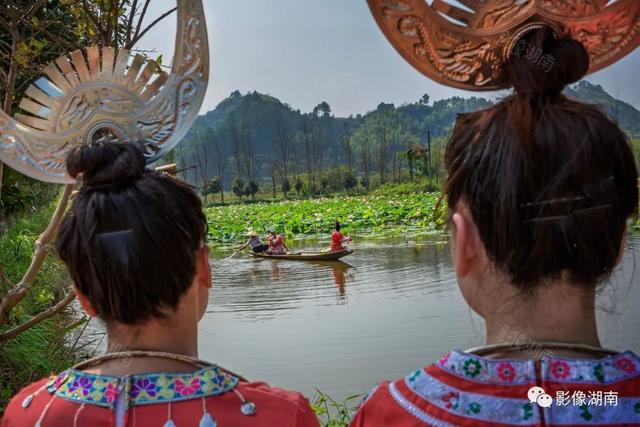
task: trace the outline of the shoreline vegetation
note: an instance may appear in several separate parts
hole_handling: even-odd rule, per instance
[[[446,218],[445,200],[440,201],[441,192],[409,192],[393,191],[393,187],[387,187],[382,191],[377,191],[364,195],[327,196],[316,198],[225,205],[205,208],[205,212],[209,226],[209,239],[212,244],[239,243],[243,241],[248,230],[253,229],[262,235],[269,226],[290,238],[295,237],[312,237],[326,236],[332,231],[335,221],[340,221],[346,233],[356,236],[366,235],[370,237],[395,235],[410,232],[418,234],[429,234],[443,231]]]
[[[89,354],[85,349],[86,344],[79,345],[78,338],[86,321],[85,316],[70,306],[61,312],[38,323],[6,341],[0,340],[0,418],[9,400],[18,390],[31,382],[65,369],[81,360]],[[27,269],[32,259],[36,241],[49,222],[56,205],[55,200],[39,210],[22,215],[9,224],[6,231],[0,238],[0,258],[2,262],[0,285],[4,291],[12,283],[17,283]],[[63,300],[68,288],[70,280],[62,262],[56,257],[50,254],[44,260],[41,272],[37,277],[27,295],[15,308],[7,320],[0,325],[0,335],[36,316]]]

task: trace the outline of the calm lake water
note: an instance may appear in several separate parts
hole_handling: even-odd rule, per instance
[[[338,399],[366,392],[382,379],[394,379],[438,359],[452,348],[463,349],[484,343],[484,323],[466,305],[459,292],[453,274],[446,236],[409,242],[399,239],[357,243],[355,252],[342,263],[318,263],[253,259],[245,255],[226,260],[212,259],[214,279],[208,311],[200,325],[200,356],[243,374],[252,380],[264,380],[273,385],[299,390],[311,397],[317,388]],[[640,239],[635,235],[627,245],[623,265],[601,292],[598,302],[598,315],[601,337],[606,347],[640,352],[640,272],[635,272],[640,256]],[[322,247],[324,242],[301,242],[290,245],[298,249],[304,247]]]

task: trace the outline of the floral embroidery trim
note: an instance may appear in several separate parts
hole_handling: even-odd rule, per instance
[[[534,366],[527,361],[517,360],[495,360],[487,359],[471,354],[456,351],[452,351],[440,360],[435,366],[449,373],[465,379],[471,379],[476,382],[491,384],[528,384],[535,380],[535,373]]]
[[[507,382],[511,382],[515,379],[516,375],[515,369],[510,362],[502,362],[496,366],[497,373],[501,380]]]
[[[587,421],[591,420],[593,417],[593,416],[589,411],[589,407],[586,405],[581,405],[580,408],[580,416]]]
[[[600,385],[628,379],[640,375],[640,358],[631,352],[626,352],[596,360],[590,359],[578,360],[553,356],[546,356],[541,359],[542,378],[558,382],[570,382],[596,384]],[[433,365],[447,372],[468,380],[488,384],[528,384],[536,381],[535,366],[532,360],[490,359],[458,351],[452,351]]]
[[[475,402],[471,402],[469,405],[469,409],[472,413],[477,414],[481,411],[482,406],[479,403]]]
[[[480,362],[474,359],[468,359],[464,362],[463,366],[463,370],[466,375],[472,378],[477,376],[481,372],[482,368]]]
[[[104,393],[104,396],[106,400],[109,404],[113,403],[116,399],[118,394],[117,387],[112,383],[108,383]]]
[[[594,367],[593,374],[594,376],[599,382],[604,383],[604,377],[603,368],[601,363],[599,363]]]
[[[595,384],[601,385],[629,379],[640,375],[638,368],[640,364],[640,360],[636,355],[631,352],[625,352],[619,354],[595,360],[586,359],[580,360],[558,357],[547,357],[542,359],[541,370],[542,378],[556,381]]]
[[[621,357],[615,360],[615,366],[620,370],[629,373],[635,373],[636,371],[636,366],[632,360],[628,357]]]
[[[523,405],[529,403],[525,395],[521,398],[507,397],[498,397],[480,393],[466,391],[449,385],[432,376],[426,370],[420,370],[404,378],[404,383],[416,396],[423,400],[425,404],[439,408],[454,415],[471,418],[478,421],[520,425],[529,425],[539,422],[539,413],[531,411],[528,418],[522,416]],[[404,397],[416,405],[417,403],[415,397]],[[424,411],[424,405],[417,406]]]
[[[397,403],[412,414],[416,411],[424,412],[426,407],[433,406],[457,416],[467,417],[480,422],[489,422],[518,425],[531,425],[540,423],[539,413],[527,398],[509,397],[501,397],[468,391],[447,384],[432,376],[426,370],[420,370],[404,378],[404,383],[412,393],[411,397],[401,394],[394,382],[389,385],[389,390],[398,394],[393,396]],[[606,419],[614,419],[619,423],[631,424],[640,422],[640,401],[636,398],[618,397],[618,406],[591,406],[583,408],[572,406],[552,406],[554,425],[569,424],[574,424],[579,420],[590,421]],[[411,402],[410,406],[404,405],[401,401]],[[476,381],[471,379],[465,379],[470,384]],[[421,399],[421,404],[416,398]]]
[[[550,363],[549,369],[551,374],[554,378],[563,380],[569,377],[571,373],[571,369],[568,363],[560,360],[556,360]]]
[[[443,401],[446,408],[455,410],[459,408],[458,407],[459,394],[460,393],[451,391],[442,396],[441,399]]]
[[[189,399],[219,395],[235,388],[240,379],[223,371],[215,365],[188,374],[172,373],[142,374],[123,377],[96,375],[74,370],[68,370],[51,379],[48,384],[48,391],[59,397],[78,402],[108,407],[112,407],[120,393],[127,393],[126,407],[148,404],[172,402]]]
[[[592,406],[586,405],[574,406],[570,405],[566,406],[557,406],[554,404],[551,408],[553,416],[552,425],[562,425],[569,424],[573,425],[582,424],[589,424],[600,420],[615,420],[616,425],[637,425],[640,420],[640,412],[634,413],[634,404],[638,400],[633,398],[625,398],[623,397],[618,399],[618,406]]]
[[[438,364],[442,366],[445,366],[451,355],[451,351],[450,353],[448,353],[439,360]]]
[[[525,403],[522,408],[523,410],[522,420],[527,420],[531,418],[533,413],[533,409],[531,403]]]

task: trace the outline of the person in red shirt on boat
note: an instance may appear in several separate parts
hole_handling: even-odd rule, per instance
[[[335,226],[335,230],[332,234],[331,239],[331,251],[342,251],[347,249],[341,244],[347,242],[351,242],[351,237],[345,237],[341,232],[341,226],[340,222],[336,221]]]
[[[266,253],[273,255],[282,255],[290,251],[284,243],[284,237],[275,233],[274,227],[269,227],[268,230],[269,236],[268,240],[270,249]]]
[[[162,173],[146,170],[143,150],[133,143],[95,143],[81,146],[70,154],[66,165],[71,176],[82,180],[82,185],[61,224],[56,243],[57,252],[69,270],[79,302],[89,316],[98,318],[104,323],[108,340],[106,354],[29,385],[11,400],[0,423],[0,427],[67,427],[76,426],[255,427],[319,427],[318,421],[306,398],[299,393],[271,387],[263,382],[251,382],[217,365],[198,359],[198,323],[206,311],[212,281],[207,238],[207,223],[199,196],[186,184]]]

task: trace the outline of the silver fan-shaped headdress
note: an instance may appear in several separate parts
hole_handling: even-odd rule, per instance
[[[42,77],[29,87],[19,106],[26,114],[16,114],[14,119],[0,111],[0,160],[22,173],[39,180],[56,183],[74,183],[66,170],[66,158],[71,149],[81,145],[107,141],[136,142],[143,144],[148,163],[156,160],[173,147],[182,139],[195,119],[203,100],[208,82],[209,58],[206,26],[202,0],[178,0],[177,29],[174,58],[170,74],[156,72],[158,65],[138,54],[130,61],[131,53],[126,49],[93,46],[84,51],[78,50],[60,57],[43,69],[48,78]]]

